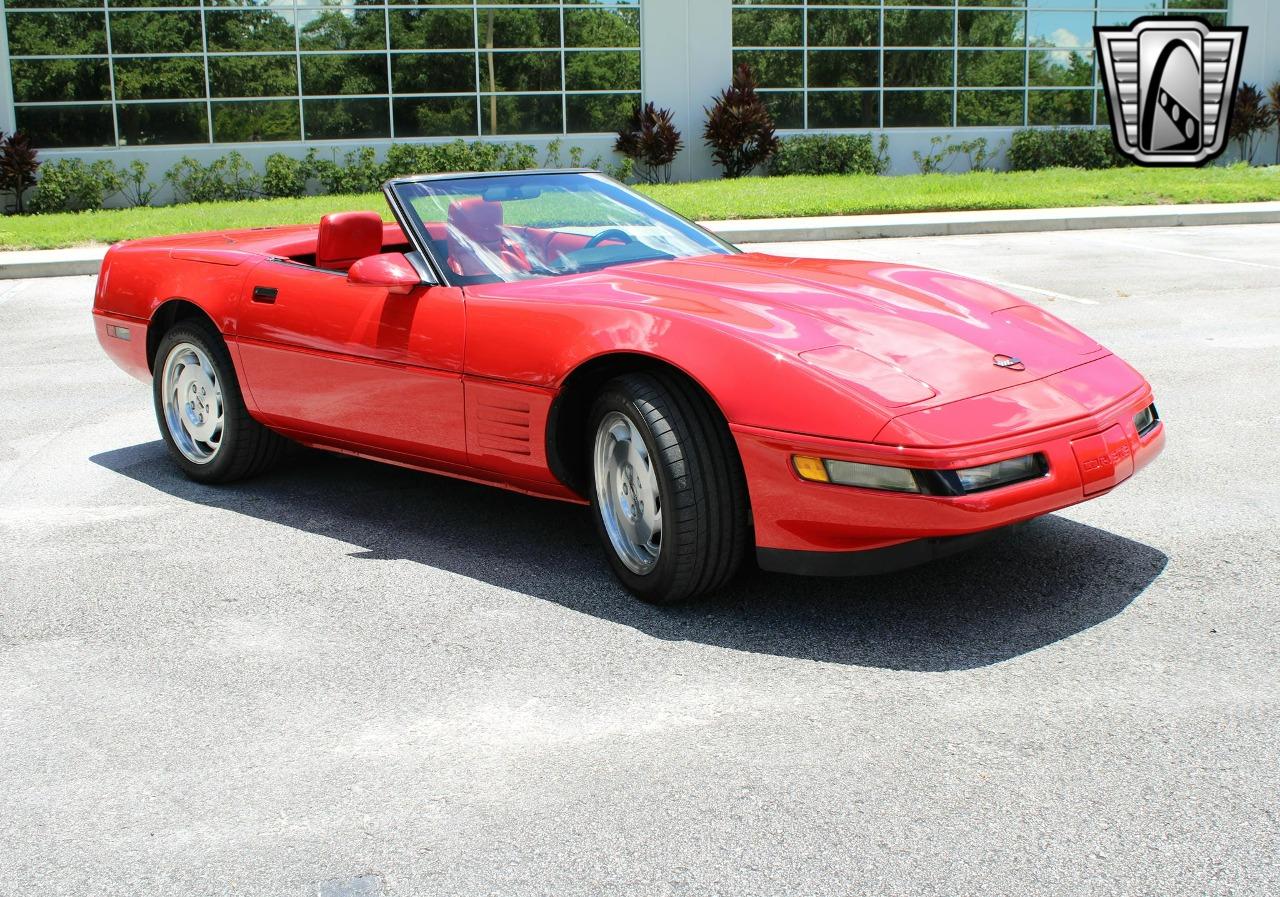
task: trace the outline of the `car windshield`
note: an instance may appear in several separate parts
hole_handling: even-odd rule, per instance
[[[623,264],[733,252],[737,250],[704,230],[612,180],[596,173],[537,173],[396,181],[390,184],[397,204],[452,285],[509,282],[595,271]]]

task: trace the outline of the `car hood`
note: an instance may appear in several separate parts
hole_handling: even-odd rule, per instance
[[[891,263],[784,258],[752,253],[647,263],[608,271],[592,277],[613,281],[613,295],[642,294],[646,303],[697,316],[803,358],[818,373],[837,380],[886,409],[930,407],[1037,380],[1106,356],[1106,350],[1093,340],[1029,302],[984,283],[950,273]]]

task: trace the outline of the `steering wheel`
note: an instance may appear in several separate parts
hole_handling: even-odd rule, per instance
[[[626,244],[634,243],[634,238],[628,233],[618,228],[610,228],[600,232],[595,235],[585,244],[584,249],[591,249],[596,248],[599,244],[607,239],[618,240]]]

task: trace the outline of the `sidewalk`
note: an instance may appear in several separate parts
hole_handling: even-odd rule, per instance
[[[1280,202],[1257,203],[1135,206],[894,214],[703,222],[704,226],[733,243],[773,243],[1046,231],[1280,223]],[[0,252],[0,279],[9,279],[96,274],[107,246],[90,246],[68,249]]]

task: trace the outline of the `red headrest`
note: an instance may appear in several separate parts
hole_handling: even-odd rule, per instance
[[[449,228],[479,244],[490,247],[501,244],[503,237],[501,230],[503,222],[503,208],[500,202],[489,202],[477,197],[456,201],[450,204],[448,212],[448,224]]]
[[[331,213],[321,219],[317,241],[316,262],[317,267],[333,270],[347,270],[356,260],[381,253],[382,248],[383,226],[381,218],[376,212],[366,211]]]

